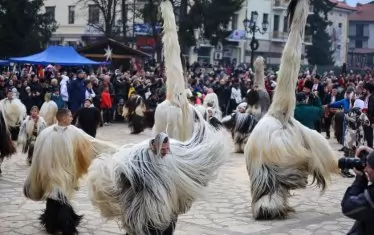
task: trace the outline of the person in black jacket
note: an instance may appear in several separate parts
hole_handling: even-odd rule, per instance
[[[365,83],[363,88],[363,93],[365,97],[364,100],[365,102],[364,109],[366,109],[367,113],[367,115],[371,123],[371,125],[369,126],[365,126],[364,129],[365,140],[367,141],[367,146],[371,147],[372,149],[373,145],[373,126],[372,126],[374,123],[374,94],[373,96],[374,90],[374,86],[370,83]]]
[[[366,151],[371,153],[367,157],[367,163],[365,169],[361,171],[354,169],[356,176],[355,180],[351,186],[347,189],[345,194],[342,200],[341,205],[343,214],[348,217],[355,220],[355,222],[353,226],[347,235],[370,235],[374,234],[374,185],[372,184],[368,186],[369,181],[374,183],[374,154],[373,149],[365,146],[361,146],[356,152],[356,156],[359,156],[362,151]]]

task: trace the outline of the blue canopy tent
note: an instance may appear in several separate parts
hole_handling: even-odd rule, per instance
[[[9,65],[9,61],[5,60],[0,60],[0,66],[3,65]]]
[[[54,64],[64,66],[92,65],[100,65],[107,64],[107,62],[97,62],[86,58],[80,55],[73,47],[69,46],[50,46],[40,53],[24,57],[15,57],[9,58],[9,62],[21,63],[36,64],[45,65]]]

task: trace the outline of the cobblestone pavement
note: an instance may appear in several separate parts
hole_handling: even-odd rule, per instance
[[[249,179],[245,167],[245,161],[242,154],[232,154],[229,160],[219,171],[219,176],[217,180],[211,183],[207,190],[207,195],[205,199],[195,202],[191,210],[186,214],[179,217],[176,235],[242,235],[246,234],[289,235],[309,235],[313,234],[328,235],[341,235],[346,234],[353,222],[343,216],[340,209],[340,201],[347,186],[351,183],[353,179],[344,179],[338,176],[333,178],[333,183],[322,196],[315,187],[308,187],[307,189],[294,191],[290,201],[297,211],[289,219],[280,221],[254,221],[251,214],[250,203]],[[41,235],[46,234],[39,225],[37,219],[46,203],[29,201],[23,195],[22,190],[23,182],[28,172],[28,168],[25,160],[26,156],[18,153],[9,160],[5,160],[3,166],[3,173],[0,177],[0,235],[36,234]],[[87,188],[83,179],[79,192],[74,196],[73,205],[79,214],[84,214],[84,218],[79,230],[82,235],[97,235],[126,234],[119,229],[117,223],[110,221],[104,221],[90,203],[88,199]],[[129,144],[146,139],[151,136],[150,131],[134,136],[129,134],[127,126],[118,124],[99,129],[98,138],[120,144]],[[334,141],[330,140],[335,150],[340,147]]]

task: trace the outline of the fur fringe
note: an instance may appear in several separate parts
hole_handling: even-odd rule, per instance
[[[56,114],[58,110],[58,108],[57,104],[53,101],[46,99],[46,100],[43,104],[40,110],[39,115],[44,118],[45,121],[48,127],[56,123]]]
[[[330,174],[339,172],[334,153],[327,140],[317,132],[306,127],[292,117],[295,106],[295,96],[296,82],[300,64],[302,39],[309,7],[308,0],[292,0],[290,4],[292,23],[291,32],[282,56],[278,84],[276,88],[272,104],[268,112],[259,122],[250,136],[244,150],[246,158],[247,169],[251,180],[252,204],[253,215],[257,219],[285,218],[292,209],[288,205],[289,190],[306,187],[308,173],[314,176],[314,181],[323,191],[326,187],[326,182],[330,180]]]
[[[7,126],[10,127],[19,127],[21,123],[26,116],[27,115],[27,111],[25,106],[20,100],[15,98],[10,102],[6,99],[1,100],[0,103],[0,110],[3,114],[4,119]]]
[[[264,71],[265,65],[265,61],[263,57],[262,56],[258,56],[254,62],[254,68],[255,72],[254,81],[254,86],[262,90],[266,90],[265,87],[265,82],[264,80],[265,76]]]
[[[203,103],[203,104],[206,108],[209,107],[210,104],[214,111],[214,117],[218,119],[220,122],[222,119],[222,112],[220,108],[219,103],[218,96],[214,93],[208,93],[205,97]]]
[[[3,114],[0,109],[0,174],[1,172],[1,164],[4,158],[10,158],[11,156],[12,155],[16,153],[16,148],[13,143],[8,129],[4,119]]]
[[[39,201],[48,198],[56,200],[60,200],[59,195],[60,191],[65,195],[67,199],[71,198],[75,188],[78,186],[79,180],[87,171],[93,157],[105,152],[115,152],[117,147],[105,142],[96,139],[88,135],[83,131],[72,125],[67,127],[63,127],[56,125],[52,125],[42,131],[36,140],[34,147],[33,159],[28,176],[24,185],[24,193],[27,198],[35,201]]]
[[[185,86],[185,80],[180,55],[180,49],[173,7],[170,1],[162,1],[160,5],[164,25],[163,26],[163,38],[162,36],[165,65],[165,69],[167,78],[166,83],[167,89],[166,96],[166,100],[157,106],[155,113],[155,122],[154,131],[158,133],[161,132],[166,132],[171,138],[175,138],[182,141],[186,141],[191,137],[193,125],[193,113],[187,98]]]
[[[113,155],[105,155],[94,161],[89,170],[88,177],[89,194],[93,205],[100,210],[102,216],[108,219],[118,219],[122,223],[122,227],[131,234],[148,235],[149,224],[154,229],[162,230],[169,226],[171,222],[175,220],[178,215],[187,212],[194,201],[203,196],[205,187],[215,176],[216,171],[223,163],[229,152],[226,135],[216,130],[203,120],[200,114],[195,111],[199,119],[192,138],[187,143],[171,139],[170,144],[170,154],[161,158],[154,155],[149,149],[149,140],[129,148],[123,148]]]

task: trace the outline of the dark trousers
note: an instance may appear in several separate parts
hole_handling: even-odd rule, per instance
[[[103,109],[103,119],[104,123],[109,123],[111,120],[111,110],[110,108],[107,108]]]
[[[367,146],[371,148],[373,148],[373,128],[370,126],[366,126],[365,124],[364,129],[364,135],[365,139],[367,142]]]
[[[319,120],[315,122],[314,125],[316,131],[320,133],[321,133],[322,128],[322,124],[321,120]]]
[[[149,234],[147,235],[173,235],[176,225],[176,220],[174,223],[173,221],[170,225],[166,230],[162,231],[154,229],[149,228]],[[135,235],[137,234],[132,234],[126,233],[126,235]]]
[[[327,137],[330,137],[330,132],[332,121],[332,117],[333,119],[334,114],[330,114],[326,117],[324,117],[324,128],[326,132]]]

